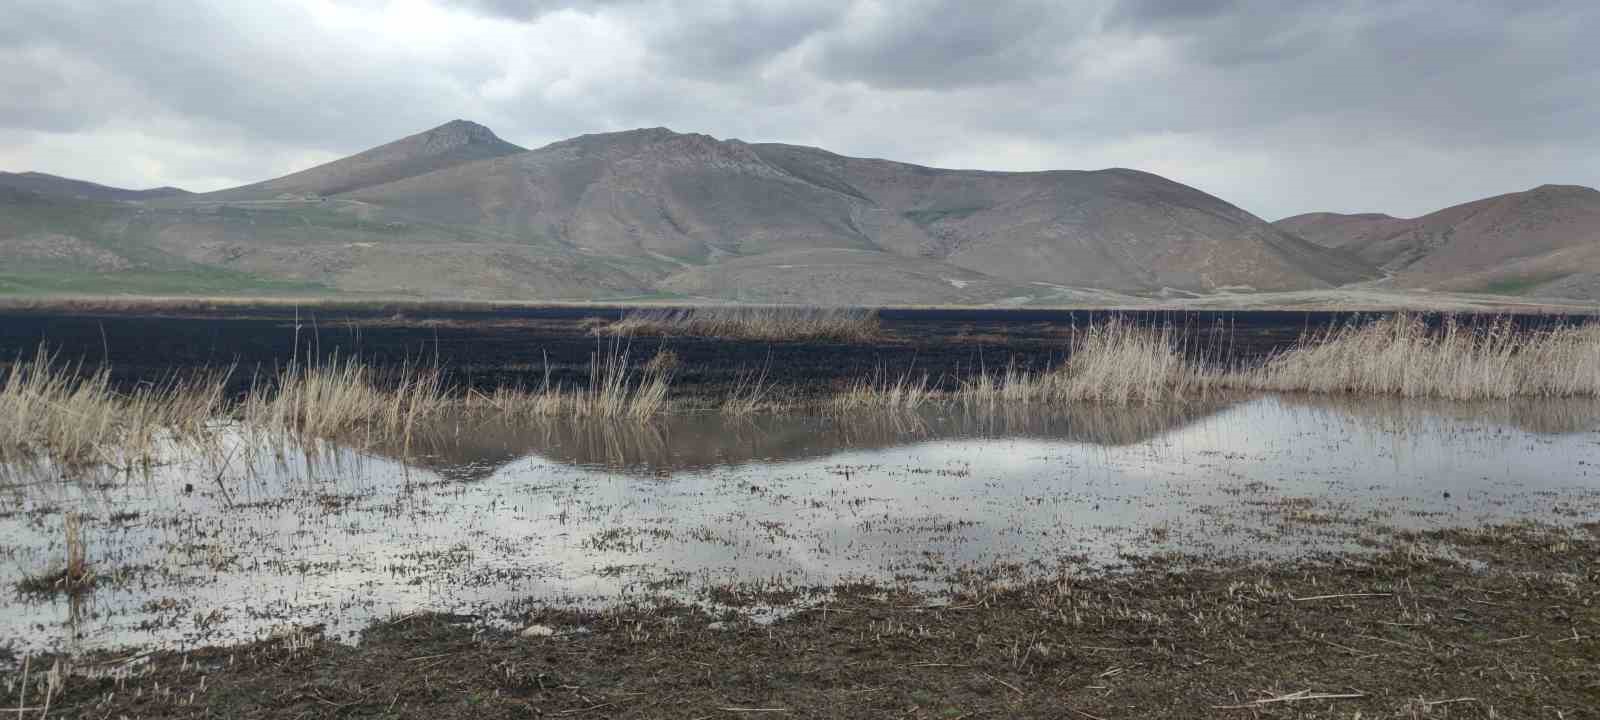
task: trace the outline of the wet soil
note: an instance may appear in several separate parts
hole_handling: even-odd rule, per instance
[[[529,631],[485,630],[480,618],[426,614],[394,618],[369,627],[356,647],[321,639],[314,629],[244,646],[75,661],[98,678],[70,676],[50,699],[53,717],[407,718],[618,717],[638,718],[749,717],[1347,718],[1590,718],[1600,716],[1600,541],[1596,526],[1572,530],[1525,524],[1422,534],[1393,533],[1376,555],[1320,557],[1270,566],[1219,565],[1175,556],[1136,561],[1133,570],[1115,574],[1034,576],[1013,567],[954,579],[950,595],[929,598],[875,585],[840,587],[821,603],[766,626],[670,604],[622,606],[586,613],[536,607],[513,619]],[[24,707],[43,707],[43,685],[19,694],[13,672],[5,685]]]

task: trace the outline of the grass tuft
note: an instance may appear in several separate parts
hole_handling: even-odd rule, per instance
[[[619,321],[593,329],[595,333],[619,336],[654,335],[773,341],[824,341],[855,342],[872,340],[881,336],[881,324],[876,310],[855,308],[824,308],[789,306],[734,306],[730,307],[705,307],[675,310],[629,310]]]

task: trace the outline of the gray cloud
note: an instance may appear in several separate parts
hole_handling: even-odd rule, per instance
[[[874,4],[855,21],[820,41],[816,65],[823,75],[836,80],[863,82],[877,87],[934,89],[978,85],[1010,84],[1063,71],[1062,53],[1085,31],[1086,12],[1066,9],[1070,4],[1041,0],[1024,0],[1006,3],[977,3],[966,0],[917,0],[913,2]]]
[[[1408,214],[1548,181],[1600,185],[1600,50],[1600,6],[1584,0],[1493,4],[1430,0],[1324,2],[1248,0],[1093,0],[1089,2],[924,0],[436,0],[437,5],[389,4],[383,0],[155,3],[15,0],[0,31],[0,170],[37,169],[137,185],[244,182],[380,143],[460,116],[484,122],[512,141],[533,146],[579,133],[661,125],[725,137],[818,144],[843,153],[998,169],[1136,165],[1196,185],[1268,217],[1314,209],[1379,210]],[[137,152],[108,152],[134,141]]]
[[[608,8],[623,7],[630,5],[642,4],[645,0],[445,0],[445,5],[508,19],[527,21],[536,20],[547,13],[565,10],[576,10],[586,12],[593,12]]]

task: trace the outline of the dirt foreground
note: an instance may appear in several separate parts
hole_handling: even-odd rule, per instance
[[[1600,524],[1572,530],[1524,525],[1421,535],[1392,533],[1390,544],[1369,554],[1311,559],[1274,567],[1217,566],[1186,557],[1131,560],[1129,570],[1107,575],[1046,574],[1013,567],[952,580],[951,594],[936,598],[867,586],[834,588],[827,598],[768,625],[671,604],[618,607],[600,613],[541,608],[515,619],[521,631],[487,629],[480,619],[427,615],[398,617],[368,628],[358,646],[341,645],[306,629],[241,647],[77,659],[64,674],[54,658],[28,658],[26,692],[17,671],[5,674],[6,712],[21,707],[23,717],[164,718],[425,718],[474,717],[779,718],[784,717],[915,718],[1031,717],[1066,718],[1600,718]]]

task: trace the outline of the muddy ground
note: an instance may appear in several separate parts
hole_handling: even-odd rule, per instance
[[[43,343],[63,361],[110,365],[116,382],[126,385],[196,368],[234,366],[233,383],[238,392],[296,359],[350,355],[379,366],[414,364],[441,367],[455,384],[485,389],[503,385],[539,386],[545,379],[570,386],[586,384],[592,354],[609,349],[591,330],[626,311],[622,308],[586,307],[513,308],[494,311],[357,309],[296,311],[281,307],[228,307],[205,311],[132,312],[0,311],[0,363],[35,352]],[[1052,366],[1066,357],[1073,329],[1114,316],[1145,325],[1170,325],[1184,332],[1187,350],[1203,358],[1250,364],[1287,347],[1304,333],[1361,316],[1350,313],[1278,311],[1214,312],[975,310],[895,310],[882,310],[883,336],[866,342],[777,342],[681,337],[639,337],[628,341],[631,359],[642,362],[664,347],[678,355],[673,396],[690,402],[724,397],[731,384],[764,374],[773,400],[823,396],[850,382],[879,373],[892,378],[927,373],[932,381],[948,389],[977,372],[998,370],[1010,364],[1036,369]],[[1574,320],[1563,316],[1529,315],[1516,318],[1519,324],[1532,327]]]
[[[393,618],[370,627],[356,647],[324,640],[313,630],[243,646],[76,661],[98,679],[70,676],[49,699],[51,717],[344,718],[535,717],[720,718],[782,717],[905,718],[1037,717],[1042,718],[1593,718],[1600,709],[1600,525],[1572,530],[1522,525],[1415,535],[1396,533],[1373,555],[1314,558],[1276,566],[1216,566],[1195,558],[1146,558],[1117,573],[1084,576],[1026,568],[997,568],[989,575],[953,578],[953,593],[934,599],[871,586],[843,587],[770,626],[673,605],[619,607],[592,614],[534,607],[512,619],[523,631],[485,629],[481,618],[422,615]],[[14,672],[5,681],[13,702],[39,713],[47,701],[42,681],[21,693]],[[35,658],[35,673],[54,661]]]

